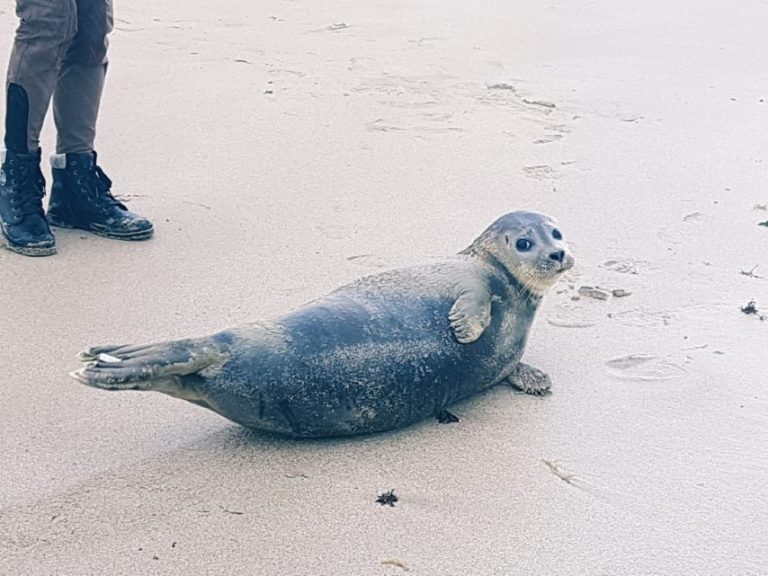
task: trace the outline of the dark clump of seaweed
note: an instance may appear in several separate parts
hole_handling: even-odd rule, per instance
[[[394,507],[396,502],[400,499],[394,494],[394,489],[391,490],[380,495],[377,497],[376,502],[382,505],[389,505],[390,507]]]
[[[757,316],[761,320],[765,320],[767,316],[760,314],[757,308],[755,300],[751,300],[745,305],[740,308],[743,313],[749,315],[753,315]]]
[[[755,275],[755,271],[758,267],[758,265],[755,265],[751,270],[747,271],[742,270],[740,271],[741,275],[747,276],[747,277],[759,279],[763,279],[763,277],[756,274]]]

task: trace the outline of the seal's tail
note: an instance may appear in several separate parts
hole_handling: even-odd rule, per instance
[[[80,359],[87,365],[69,375],[86,385],[106,390],[155,390],[165,392],[180,386],[182,377],[194,374],[214,364],[222,358],[221,352],[214,347],[202,345],[199,340],[190,339],[135,346],[103,346],[91,348],[80,355]]]

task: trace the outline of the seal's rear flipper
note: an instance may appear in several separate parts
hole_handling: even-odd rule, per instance
[[[193,375],[223,360],[224,356],[217,347],[204,339],[186,339],[162,343],[134,346],[103,346],[91,348],[80,355],[81,360],[87,365],[69,375],[86,385],[107,390],[153,390],[184,398],[188,395],[182,377]]]

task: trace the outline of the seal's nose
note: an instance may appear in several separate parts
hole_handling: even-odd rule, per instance
[[[555,261],[562,263],[565,257],[565,253],[562,249],[558,251],[550,253],[549,258]]]

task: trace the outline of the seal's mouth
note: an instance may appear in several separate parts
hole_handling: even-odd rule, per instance
[[[574,267],[574,258],[569,254],[564,257],[562,261],[545,260],[536,265],[534,275],[543,279],[548,276],[553,277],[557,277]]]
[[[559,270],[558,268],[555,273],[559,275],[573,268],[575,261],[574,257],[572,255],[568,254],[560,265]]]
[[[536,265],[529,267],[523,267],[519,272],[519,277],[522,283],[533,293],[541,296],[559,280],[562,275],[574,266],[574,258],[569,253],[560,261],[551,260],[550,258],[540,260]]]

